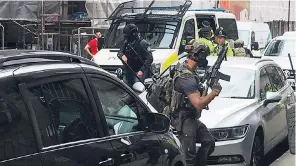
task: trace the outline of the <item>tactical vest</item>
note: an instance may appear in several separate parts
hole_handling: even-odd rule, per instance
[[[185,64],[178,64],[176,67],[176,68],[172,83],[172,92],[170,109],[176,110],[177,112],[181,111],[191,117],[196,115],[196,110],[190,102],[188,98],[183,92],[179,92],[176,88],[176,83],[177,79],[179,79],[183,77],[195,77],[194,73],[185,66]],[[196,79],[198,79],[197,77]]]
[[[143,55],[145,54],[143,49],[141,43],[143,40],[144,39],[136,39],[136,41],[132,43],[126,44],[125,48],[124,53],[127,57],[128,61],[127,62],[134,71],[139,71],[143,64],[142,61],[138,58],[140,57],[144,62],[145,60]]]
[[[234,55],[238,57],[246,57],[247,55],[244,48],[234,48]]]

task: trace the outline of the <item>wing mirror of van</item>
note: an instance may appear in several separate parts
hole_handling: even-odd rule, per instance
[[[282,97],[279,93],[275,92],[267,92],[266,95],[266,99],[263,104],[265,106],[266,106],[271,103],[274,103],[279,102],[282,98]]]
[[[167,133],[170,128],[170,120],[166,115],[158,113],[148,113],[148,115],[146,117],[146,121],[148,125],[148,129],[152,132],[157,133]]]
[[[253,42],[251,45],[251,50],[255,50],[255,51],[259,50],[259,43],[257,42]]]

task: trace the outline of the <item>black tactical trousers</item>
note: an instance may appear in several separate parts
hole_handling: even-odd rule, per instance
[[[133,88],[132,87],[134,83],[139,82],[138,77],[137,79],[136,75],[138,72],[139,71],[135,72],[132,71],[128,70],[127,70],[125,74],[123,79],[124,83],[126,83],[129,87]],[[148,74],[148,71],[144,71],[143,74],[144,75],[140,78],[142,82],[143,81],[146,79],[146,78]]]
[[[181,135],[180,136],[180,140],[185,152],[186,156],[186,162],[187,166],[206,166],[208,156],[213,153],[215,146],[215,141],[214,139],[207,128],[200,120],[191,118],[189,119],[185,119],[183,123],[183,130]],[[196,151],[196,143],[201,143],[201,147],[199,149],[197,153]]]

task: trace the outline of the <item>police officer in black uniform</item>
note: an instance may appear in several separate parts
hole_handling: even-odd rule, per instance
[[[211,88],[213,90],[207,95],[202,97],[202,90],[199,81],[198,77],[194,74],[194,70],[201,65],[207,65],[207,62],[205,62],[205,57],[209,55],[208,47],[202,44],[199,44],[194,46],[195,53],[191,54],[188,54],[187,60],[176,69],[176,72],[180,72],[179,76],[175,80],[175,87],[176,91],[183,94],[184,98],[184,104],[181,105],[179,115],[182,116],[182,124],[180,134],[180,140],[184,148],[186,155],[186,162],[188,166],[198,165],[199,166],[206,166],[207,158],[214,150],[215,145],[215,141],[210,133],[207,128],[199,119],[201,115],[201,110],[205,108],[216,96],[218,96],[222,88],[219,83],[218,83]],[[202,143],[197,153],[196,152],[196,142]]]
[[[143,81],[149,76],[149,72],[148,72],[153,61],[153,58],[150,45],[147,41],[141,38],[138,31],[138,27],[134,24],[128,24],[124,27],[123,31],[125,40],[123,45],[122,45],[118,54],[118,58],[119,56],[123,62],[130,66],[130,68],[127,67],[126,73],[124,77],[124,81],[128,86],[132,87],[134,83],[138,82],[137,80],[138,78],[134,75],[136,74]]]

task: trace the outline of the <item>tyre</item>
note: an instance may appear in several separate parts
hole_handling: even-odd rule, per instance
[[[252,147],[251,156],[250,166],[263,166],[265,165],[264,160],[264,145],[263,138],[260,136],[261,135],[257,133],[254,138]]]
[[[289,145],[290,153],[295,155],[295,109],[289,109],[291,110],[287,110],[286,115],[287,122],[288,128],[288,141]]]

